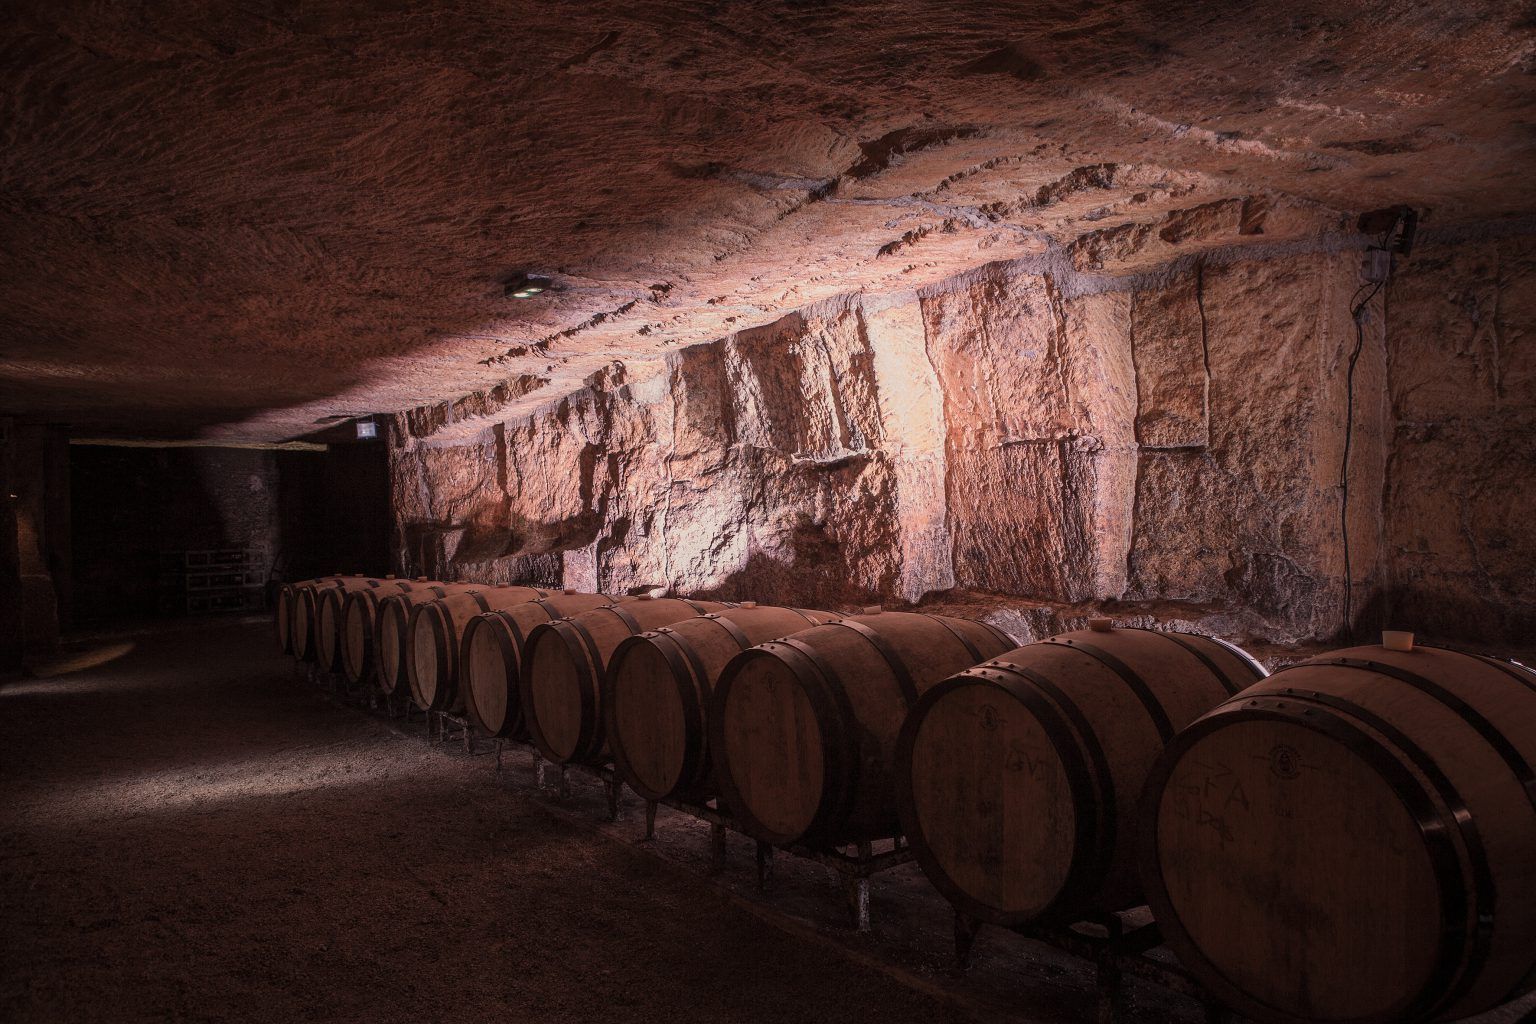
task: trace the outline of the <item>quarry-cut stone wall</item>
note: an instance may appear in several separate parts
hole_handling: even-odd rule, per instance
[[[1384,294],[1370,300],[1359,337],[1349,311],[1361,298],[1357,249],[1185,261],[1134,277],[1090,276],[1066,266],[991,264],[919,293],[841,298],[670,356],[660,368],[615,365],[584,388],[535,414],[463,436],[450,429],[451,406],[427,407],[396,418],[390,445],[400,571],[492,580],[534,579],[615,593],[656,586],[694,594],[824,607],[875,602],[978,606],[1021,638],[1058,628],[1100,606],[1131,620],[1193,621],[1230,634],[1277,641],[1330,638],[1342,629],[1346,608],[1341,479],[1350,357],[1358,341],[1349,460],[1349,614],[1362,629],[1392,621],[1475,640],[1515,640],[1536,622],[1531,500],[1536,494],[1536,413],[1532,401],[1533,244],[1527,238],[1424,247]]]
[[[1431,623],[1445,635],[1531,646],[1536,643],[1536,240],[1528,237],[1448,250],[1425,250],[1388,295],[1390,402],[1394,413],[1382,526],[1392,569],[1385,602],[1393,618],[1405,623]]]

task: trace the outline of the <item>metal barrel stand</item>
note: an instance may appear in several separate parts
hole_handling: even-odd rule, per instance
[[[1181,966],[1146,955],[1164,942],[1156,922],[1127,929],[1123,918],[1112,913],[1076,922],[1057,924],[1029,924],[1003,929],[1093,963],[1096,970],[1096,1024],[1121,1024],[1126,1021],[1130,1004],[1127,980],[1134,976],[1201,1003],[1207,1024],[1233,1024],[1233,1013],[1220,1003]],[[956,965],[963,971],[969,967],[975,940],[984,924],[957,911],[955,915],[955,941]]]
[[[872,875],[896,867],[914,859],[910,848],[900,836],[891,841],[891,849],[875,853],[872,841],[853,844],[846,848],[855,851],[850,854],[838,848],[815,848],[803,845],[777,847],[754,839],[758,888],[766,891],[772,881],[775,855],[780,851],[792,856],[822,864],[834,872],[842,888],[853,927],[860,932],[871,931],[870,896],[870,879]],[[668,799],[659,801],[647,800],[645,840],[654,838],[657,807],[663,805],[710,824],[711,832],[711,874],[724,870],[727,831],[751,838],[724,809],[706,804]]]
[[[434,737],[438,743],[445,743],[455,738],[461,740],[465,754],[476,754],[476,748],[474,728],[466,716],[444,711],[428,711],[428,742],[432,741]]]
[[[571,791],[569,777],[572,772],[585,775],[598,781],[603,787],[607,805],[607,821],[614,822],[620,820],[623,784],[611,764],[591,765],[577,763],[557,764],[549,761],[532,745],[516,744],[530,748],[536,790],[543,792],[553,789],[558,800],[564,801],[570,799]],[[501,772],[504,767],[504,751],[514,745],[514,741],[496,739],[496,771]]]

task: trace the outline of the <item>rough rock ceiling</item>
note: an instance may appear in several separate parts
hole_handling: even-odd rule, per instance
[[[8,18],[0,54],[0,409],[73,422],[83,431],[276,439],[306,434],[327,417],[393,410],[482,391],[469,405],[480,415],[506,416],[559,396],[617,359],[633,378],[670,348],[710,340],[837,293],[925,288],[983,262],[1032,258],[1066,276],[1132,273],[1213,247],[1325,244],[1352,229],[1352,213],[1401,202],[1427,208],[1430,228],[1536,213],[1536,9],[1524,1],[1268,3],[552,2],[35,2]],[[518,270],[549,274],[557,290],[526,301],[505,296],[504,281]]]

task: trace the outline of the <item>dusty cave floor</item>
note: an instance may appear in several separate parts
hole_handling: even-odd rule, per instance
[[[328,700],[276,655],[266,625],[248,620],[144,632],[82,644],[48,676],[0,685],[0,928],[0,1017],[8,1021],[592,1021],[1088,1021],[1094,1017],[1094,977],[1087,966],[1010,935],[983,932],[973,969],[964,977],[950,968],[950,917],[912,865],[876,877],[872,935],[851,930],[838,889],[825,867],[781,860],[768,893],[757,891],[750,844],[733,838],[725,872],[709,877],[707,831],[693,820],[662,811],[657,840],[642,843],[642,804],[630,795],[618,823],[603,821],[601,789],[579,778],[564,802],[535,791],[526,752],[512,752],[499,776],[490,757],[425,742],[422,725],[376,718]],[[1138,984],[1131,1019],[1196,1021],[1196,1004]],[[1496,1015],[1515,1021],[1527,1006]]]

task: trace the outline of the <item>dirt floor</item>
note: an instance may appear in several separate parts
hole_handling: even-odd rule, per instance
[[[877,877],[872,889],[873,933],[854,932],[834,876],[819,864],[781,860],[767,892],[757,890],[752,844],[733,836],[724,872],[710,875],[707,827],[663,809],[656,840],[643,841],[643,806],[631,795],[618,822],[606,822],[602,790],[578,777],[564,801],[535,789],[526,748],[511,751],[500,774],[491,755],[427,741],[423,724],[383,718],[340,704],[294,673],[262,623],[226,621],[92,640],[29,679],[0,686],[0,939],[0,1020],[47,1021],[718,1021],[1090,1021],[1098,998],[1088,966],[1013,935],[984,932],[970,973],[952,969],[948,910],[910,864]],[[1138,983],[1128,1019],[1197,1021],[1198,1004]],[[1526,1004],[1496,1017],[1512,1022],[1531,1009]]]

